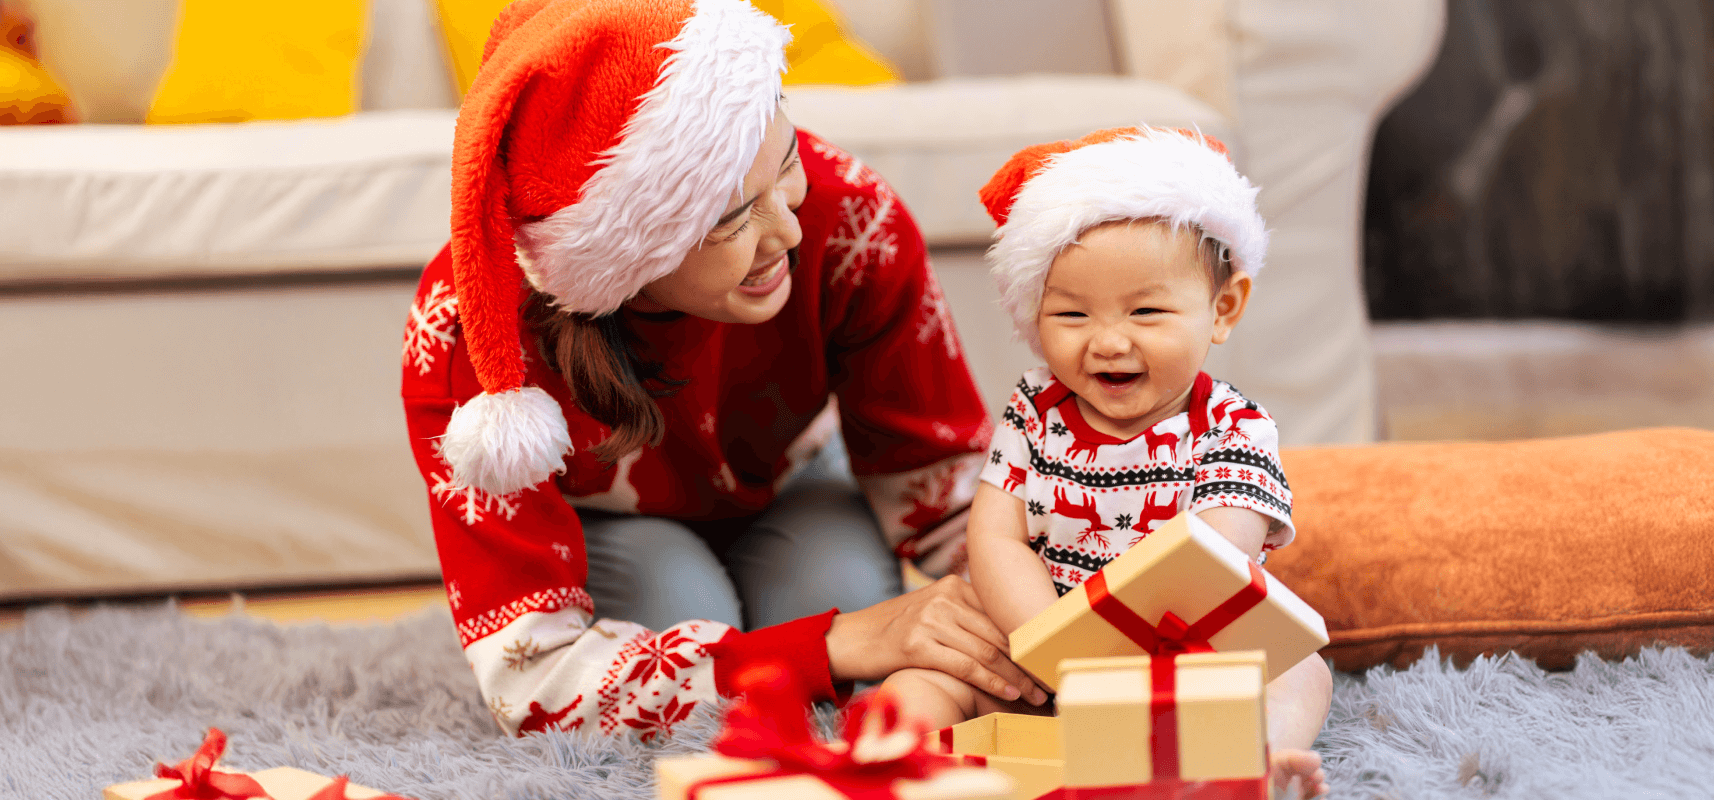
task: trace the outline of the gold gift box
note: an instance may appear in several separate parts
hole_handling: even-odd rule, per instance
[[[1017,796],[1022,800],[1035,800],[1064,786],[1060,720],[1053,717],[999,713],[987,715],[928,734],[928,749],[964,757],[969,761],[1009,775],[1018,783]]]
[[[232,770],[218,770],[222,772],[247,775],[258,782],[273,800],[306,800],[333,782],[332,778],[292,767],[279,767],[253,772],[240,772]],[[178,779],[156,778],[108,786],[103,793],[103,800],[142,800],[155,794],[172,790],[182,784]],[[364,800],[381,796],[386,792],[348,783],[345,795],[351,800]]]
[[[1066,785],[1071,788],[1143,784],[1155,779],[1151,737],[1153,727],[1151,658],[1135,657],[1066,660],[1061,666],[1058,702]],[[1178,777],[1187,782],[1262,778],[1268,773],[1265,710],[1266,655],[1259,651],[1178,655],[1175,665]]]
[[[1151,625],[1159,625],[1164,614],[1170,611],[1191,625],[1250,584],[1250,558],[1206,523],[1187,512],[1176,517],[1106,565],[1102,571],[1111,595]],[[1073,658],[1144,655],[1146,651],[1091,609],[1087,583],[1077,586],[1009,636],[1012,659],[1056,691],[1058,662]],[[1216,651],[1259,649],[1266,651],[1269,681],[1325,646],[1329,641],[1322,617],[1265,570],[1266,598],[1208,639]]]
[[[755,780],[706,786],[697,792],[695,800],[844,800],[845,796],[815,776],[807,774],[759,777],[775,768],[774,762],[706,754],[656,760],[657,796],[661,800],[688,800],[691,788],[702,781],[718,778],[758,775]],[[957,767],[944,770],[925,780],[898,780],[892,786],[898,800],[1018,800],[1012,780],[1002,772],[972,767]]]

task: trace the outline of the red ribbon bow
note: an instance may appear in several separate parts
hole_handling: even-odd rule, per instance
[[[1091,608],[1098,616],[1154,657],[1151,663],[1151,761],[1155,778],[1177,779],[1180,775],[1178,732],[1176,708],[1176,656],[1185,653],[1214,652],[1209,639],[1265,599],[1267,592],[1266,575],[1253,563],[1249,563],[1250,583],[1194,623],[1188,624],[1170,611],[1164,613],[1158,625],[1152,625],[1110,593],[1103,572],[1097,571],[1084,582]]]
[[[851,703],[843,730],[850,748],[838,748],[818,741],[811,731],[807,716],[808,697],[784,668],[770,664],[750,668],[735,681],[744,694],[726,713],[725,728],[712,749],[733,758],[773,760],[778,766],[768,772],[713,778],[696,782],[687,790],[687,800],[696,800],[703,789],[719,785],[801,774],[814,776],[850,800],[897,800],[892,784],[900,779],[923,779],[956,763],[954,759],[929,753],[922,744],[926,730],[903,727],[897,702],[891,695],[880,693]],[[896,752],[865,760],[865,744],[879,742],[908,743]]]
[[[157,762],[154,772],[157,777],[181,780],[180,786],[149,796],[144,800],[246,800],[250,798],[266,798],[267,794],[260,784],[247,775],[216,771],[214,766],[223,753],[227,742],[227,736],[217,728],[210,728],[197,752],[190,758],[172,767]]]

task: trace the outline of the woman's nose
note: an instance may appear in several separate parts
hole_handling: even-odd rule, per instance
[[[772,215],[776,221],[774,235],[778,242],[779,248],[788,250],[797,247],[802,239],[801,227],[794,210],[803,200],[803,191],[797,191],[793,199],[793,186],[781,185],[774,191],[777,214]]]

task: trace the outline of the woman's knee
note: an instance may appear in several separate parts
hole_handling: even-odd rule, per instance
[[[877,524],[865,501],[850,486],[829,482],[799,486],[780,499],[727,553],[727,561],[745,603],[747,622],[753,629],[837,608],[850,611],[865,608],[900,594],[902,588],[898,561],[884,542]]]
[[[679,522],[653,517],[602,517],[589,520],[584,527],[589,567],[588,588],[596,607],[596,616],[633,621],[657,631],[688,619],[706,619],[739,626],[741,618],[738,596],[723,566],[700,537]]]

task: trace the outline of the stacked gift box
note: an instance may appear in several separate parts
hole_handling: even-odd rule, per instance
[[[839,745],[806,744],[807,733],[796,733],[797,744],[772,740],[767,748],[716,747],[724,753],[658,762],[661,800],[715,800],[778,797],[1016,798],[1027,800],[1264,800],[1269,796],[1265,707],[1267,682],[1328,644],[1325,624],[1316,612],[1199,518],[1185,512],[1152,533],[1010,635],[1012,659],[1056,692],[1057,718],[996,713],[935,732],[898,750],[892,767],[869,767],[869,783],[853,782],[865,769]],[[803,747],[823,747],[825,754],[806,759]]]
[[[1020,798],[1228,800],[1268,797],[1265,683],[1327,645],[1326,627],[1320,615],[1199,518],[1185,512],[1152,533],[1010,635],[1013,659],[1056,692],[1057,719],[991,715],[932,734],[929,746],[1011,774],[1020,783]]]

